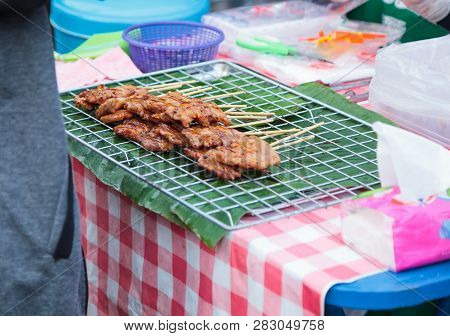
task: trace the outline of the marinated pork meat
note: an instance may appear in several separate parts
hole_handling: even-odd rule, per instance
[[[188,157],[196,161],[197,161],[210,149],[195,149],[188,147],[187,147],[183,149],[183,153]]]
[[[227,180],[233,180],[237,178],[241,177],[242,173],[239,168],[230,166],[219,162],[213,157],[208,155],[209,151],[201,157],[198,161],[198,165],[203,168],[211,172],[212,172],[220,178]]]
[[[134,117],[134,115],[125,110],[119,110],[112,114],[107,114],[101,117],[100,118],[101,121],[107,124],[121,122],[127,119],[130,119]]]
[[[215,147],[220,141],[209,141],[206,136],[206,128],[201,130],[202,134],[199,138],[204,137],[201,141],[195,142],[195,132],[187,132],[187,129],[183,129],[179,126],[152,123],[135,117],[114,128],[114,130],[117,134],[140,143],[145,148],[152,151],[167,151],[173,149],[175,145],[182,146],[189,146],[184,148],[184,154],[189,157],[198,162],[199,166],[213,173],[222,179],[231,180],[241,177],[244,170],[249,169],[265,171],[269,166],[280,164],[280,158],[274,149],[266,142],[254,136],[246,136],[242,133],[238,134],[234,134],[234,141],[231,135],[233,133],[225,133],[229,137],[225,141],[221,140],[221,146]],[[215,127],[211,127],[213,137],[221,133]],[[224,130],[219,130],[222,132],[228,132]],[[197,133],[201,127],[198,127]],[[193,143],[197,148],[191,145]]]
[[[209,160],[214,160],[226,165],[237,167],[244,169],[264,170],[271,166],[279,164],[281,161],[277,152],[266,142],[255,136],[246,136],[237,141],[232,143],[228,146],[222,146],[209,150],[203,157],[207,156]]]
[[[172,150],[174,147],[174,145],[157,131],[155,131],[155,124],[134,118],[132,119],[126,120],[121,124],[115,127],[114,128],[114,132],[120,136],[134,141],[138,143],[143,147],[148,150],[153,151],[159,151],[163,152]]]
[[[211,149],[195,149],[187,147],[183,151],[185,155],[198,162],[199,166],[213,173],[219,177],[223,179],[230,180],[234,180],[242,175],[241,169],[225,165],[210,158],[206,154]]]
[[[192,123],[196,122],[203,126],[207,126],[218,123],[226,125],[232,124],[224,112],[214,103],[210,102],[205,102],[200,99],[187,97],[177,92],[170,92],[163,96],[149,96],[144,99],[128,99],[124,106],[126,110],[139,116],[143,119],[148,121],[170,123],[181,123],[185,128],[189,127]]]
[[[149,95],[144,98],[146,99],[131,97],[126,100],[125,109],[132,113],[137,115],[143,119],[148,119],[148,116],[153,114],[157,111],[160,112],[163,108],[163,104],[157,96]]]
[[[273,148],[266,142],[257,137],[241,135],[229,144],[210,149],[199,149],[187,148],[183,151],[186,155],[198,161],[199,166],[215,174],[222,179],[233,180],[242,176],[243,170],[248,169],[260,170],[264,171],[269,167],[280,163],[280,158]]]
[[[96,111],[96,117],[99,118],[106,115],[116,113],[117,111],[124,110],[124,105],[126,101],[127,98],[110,98],[100,105]]]
[[[169,92],[168,94],[162,97],[162,99],[166,106],[164,110],[159,114],[163,114],[174,121],[179,121],[185,128],[190,126],[193,122],[197,122],[203,126],[209,126],[213,124],[220,123],[227,126],[231,124],[225,113],[213,102],[206,102],[200,99],[187,97],[177,92]]]
[[[102,104],[107,100],[111,98],[124,98],[133,96],[137,97],[144,98],[148,95],[148,90],[144,88],[139,88],[135,86],[131,85],[118,86],[113,88],[110,88],[103,85],[99,85],[96,89],[92,89],[84,91],[79,94],[74,98],[74,102],[76,106],[81,107],[87,110],[91,110],[98,106]]]
[[[88,109],[92,109],[98,106],[95,116],[105,123],[123,122],[114,128],[114,132],[120,136],[137,142],[144,148],[151,151],[171,151],[176,145],[184,148],[184,154],[197,162],[199,166],[226,180],[233,180],[242,176],[243,172],[248,169],[264,171],[269,167],[280,163],[280,158],[276,151],[266,142],[255,136],[248,136],[236,130],[225,127],[231,124],[225,113],[214,103],[184,96],[177,92],[171,92],[162,96],[156,96],[149,94],[147,90],[128,85],[109,89],[101,85],[96,89],[88,90],[79,94],[75,99],[76,105]]]
[[[165,95],[159,96],[150,95],[145,88],[138,88],[131,85],[127,85],[110,88],[101,85],[96,89],[86,90],[75,97],[74,101],[77,106],[90,110],[99,107],[96,113],[98,118],[108,114],[112,114],[118,111],[125,110],[138,116],[147,121],[170,123],[179,123],[186,128],[195,122],[203,126],[208,126],[220,123],[226,126],[231,124],[225,113],[213,102],[206,102],[200,99],[187,97],[178,92],[170,92]]]
[[[172,144],[174,145],[181,146],[185,145],[186,141],[184,136],[183,136],[181,132],[176,125],[158,124],[154,127],[152,131],[153,133],[160,136],[164,138]]]
[[[240,139],[244,134],[236,130],[232,129],[222,126],[211,126],[209,127],[194,127],[183,129],[182,133],[184,137],[185,136],[189,146],[196,149],[201,148],[211,148],[219,146],[229,146],[232,142]]]

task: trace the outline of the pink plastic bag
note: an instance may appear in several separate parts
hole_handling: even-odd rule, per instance
[[[363,194],[357,199],[344,203],[342,207],[343,213],[342,231],[344,240],[358,250],[390,268],[396,272],[445,260],[450,259],[450,189],[445,193],[415,202],[405,202],[399,198],[399,187],[378,190]]]

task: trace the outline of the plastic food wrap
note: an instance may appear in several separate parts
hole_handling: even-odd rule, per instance
[[[271,35],[275,32],[281,36],[292,36],[314,34],[320,30],[328,23],[338,18],[352,9],[367,1],[368,0],[352,0],[345,3],[340,3],[329,1],[317,0],[303,1],[288,1],[265,5],[240,7],[218,12],[214,12],[203,16],[202,21],[207,24],[220,28],[225,34],[226,38],[224,43],[221,48],[221,53],[229,44],[234,45],[237,38],[243,35],[249,36],[254,35]]]
[[[302,37],[300,35],[282,36],[277,32],[273,32],[271,36],[275,37],[287,45],[298,47],[300,53],[315,55],[316,59],[300,55],[282,56],[258,52],[243,48],[235,44],[230,44],[222,48],[222,54],[250,67],[254,67],[284,83],[292,85],[319,80],[326,84],[330,84],[373,77],[375,73],[375,56],[378,49],[386,43],[392,42],[403,35],[404,29],[389,27],[384,25],[337,19],[331,24],[327,24],[315,33]],[[385,38],[372,39],[362,43],[351,43],[341,42],[331,45],[326,44],[318,45],[314,43],[305,43],[304,40],[317,35],[320,30],[329,35],[334,31],[340,31],[377,34],[382,34]],[[329,62],[318,61],[320,58],[333,61]],[[305,48],[310,49],[305,53]]]
[[[388,47],[378,54],[376,64],[376,74],[370,86],[370,102],[373,109],[406,128],[430,138],[444,146],[450,149],[450,96],[449,92],[450,78],[450,36],[439,38]]]
[[[342,21],[335,21],[329,24],[315,36],[299,39],[301,43],[301,49],[309,50],[323,58],[330,60],[336,60],[346,54],[362,59],[374,56],[380,48],[401,38],[405,32],[405,28],[393,27],[382,24],[362,22],[363,21],[340,20]]]
[[[342,15],[366,1],[350,1],[344,4],[333,3],[329,1],[293,1],[261,6],[242,7],[206,15],[202,18],[204,22],[220,28],[224,31],[226,37],[219,50],[221,54],[247,66],[252,67],[288,85],[295,85],[307,82],[319,80],[327,84],[372,77],[374,73],[374,55],[379,47],[398,38],[403,34],[403,30],[382,25],[342,20]],[[328,33],[338,29],[343,30],[370,32],[386,34],[386,40],[371,41],[372,43],[350,45],[342,44],[330,47],[323,45],[319,48],[314,44],[305,43],[304,38],[315,36],[321,31]],[[236,44],[236,40],[243,38],[252,39],[259,37],[275,38],[286,44],[299,49],[299,53],[294,53],[288,56],[273,55],[242,48]],[[317,59],[325,59],[332,62],[322,62]],[[314,60],[305,55],[314,56]]]

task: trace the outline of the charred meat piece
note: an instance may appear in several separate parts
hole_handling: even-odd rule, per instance
[[[185,127],[189,127],[193,122],[197,122],[203,126],[209,126],[212,124],[221,123],[227,126],[231,124],[225,113],[213,102],[206,102],[197,98],[189,98],[177,92],[169,92],[168,94],[162,97],[162,99],[167,106],[162,113],[167,117],[174,121],[178,121]]]
[[[205,154],[208,158],[219,162],[226,165],[247,169],[264,170],[271,166],[279,164],[281,160],[277,152],[266,142],[255,136],[246,136],[237,141],[232,143],[228,146],[222,146],[212,149]]]
[[[219,146],[229,146],[232,142],[237,141],[245,135],[237,130],[232,129],[222,126],[211,126],[209,127],[193,127],[184,129],[182,133],[186,138],[189,146],[197,149],[200,148],[211,148]]]
[[[170,123],[174,121],[163,113],[161,113],[165,107],[164,103],[159,100],[159,97],[152,96],[148,96],[146,99],[132,98],[127,99],[124,108],[128,111],[138,116],[144,120],[149,121],[156,123]]]
[[[103,104],[107,99],[114,98],[124,98],[133,96],[137,97],[144,98],[148,95],[147,89],[143,88],[139,88],[135,86],[131,85],[118,86],[113,88],[105,87],[104,85],[100,85],[95,89],[91,89],[84,91],[79,94],[74,98],[74,102],[76,106],[81,107],[87,110],[92,110],[97,106]]]
[[[145,149],[153,151],[168,151],[172,149],[177,145],[182,145],[185,143],[185,139],[177,128],[166,124],[156,124],[134,117],[133,119],[125,120],[122,124],[115,127],[114,132],[119,135],[131,140],[135,141],[142,145]],[[103,118],[116,115],[117,113],[105,116]]]
[[[183,153],[190,158],[196,161],[197,161],[210,149],[195,149],[187,147],[185,149],[184,147]]]
[[[139,143],[146,149],[151,151],[160,152],[166,152],[172,150],[175,146],[172,144],[166,139],[162,137],[158,136],[154,136],[154,134],[148,133],[140,139]]]
[[[96,117],[99,118],[106,115],[115,113],[120,110],[124,110],[124,106],[126,102],[126,98],[110,98],[100,105],[96,111]]]
[[[148,119],[148,116],[153,114],[155,109],[159,111],[164,108],[164,104],[160,101],[158,97],[151,95],[147,95],[144,99],[135,97],[131,97],[127,99],[124,107],[126,109],[132,113],[137,115],[143,119]]]
[[[234,180],[242,175],[241,169],[234,167],[228,166],[209,158],[207,154],[210,149],[194,149],[188,147],[183,150],[184,154],[194,160],[198,162],[199,166],[209,171],[215,173],[219,177],[223,179],[230,180]]]
[[[143,147],[148,150],[153,151],[168,151],[173,149],[174,145],[172,144],[165,138],[160,135],[153,132],[154,124],[135,118],[127,120],[123,123],[115,127],[114,128],[114,132],[119,135],[123,137],[134,141],[138,143]]]
[[[135,117],[129,120],[124,121],[121,125],[114,127],[114,131],[119,135],[129,139],[135,141],[141,136],[149,132],[154,128],[154,124],[141,120]]]
[[[198,161],[198,165],[203,168],[211,172],[212,172],[220,178],[227,180],[233,180],[237,178],[241,177],[242,174],[241,169],[224,164],[217,161],[213,156],[209,156],[208,152],[202,156]]]
[[[220,178],[228,180],[233,180],[241,176],[243,171],[247,169],[251,169],[264,171],[269,167],[280,163],[279,155],[276,152],[268,143],[254,136],[246,136],[238,131],[226,133],[231,130],[224,127],[196,128],[186,129],[182,132],[191,148],[184,148],[185,155],[197,161],[200,166],[214,173]],[[217,140],[214,136],[218,136],[221,140]],[[221,145],[214,148],[213,146],[218,144]],[[209,134],[207,129],[212,130]],[[210,144],[212,147],[205,147]]]
[[[108,114],[101,117],[100,118],[101,121],[107,124],[121,122],[125,120],[133,118],[134,115],[125,110],[119,110],[112,114]]]
[[[148,96],[144,99],[129,99],[125,105],[125,109],[139,116],[145,120],[156,122],[173,123],[181,123],[186,128],[190,126],[193,122],[197,122],[203,126],[209,126],[212,124],[221,123],[225,125],[230,125],[231,123],[224,112],[214,103],[210,102],[205,102],[200,99],[193,98],[189,98],[177,92],[170,92],[163,96]]]
[[[185,145],[186,141],[180,130],[178,129],[176,125],[159,124],[153,128],[152,132],[164,138],[174,145],[180,146]]]

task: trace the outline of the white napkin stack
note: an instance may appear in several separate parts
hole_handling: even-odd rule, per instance
[[[425,138],[402,129],[382,123],[376,122],[373,127],[378,136],[378,164],[379,176],[383,187],[386,187],[398,185],[401,191],[402,198],[406,201],[415,201],[426,198],[428,196],[446,191],[450,186],[450,151],[439,145]]]

